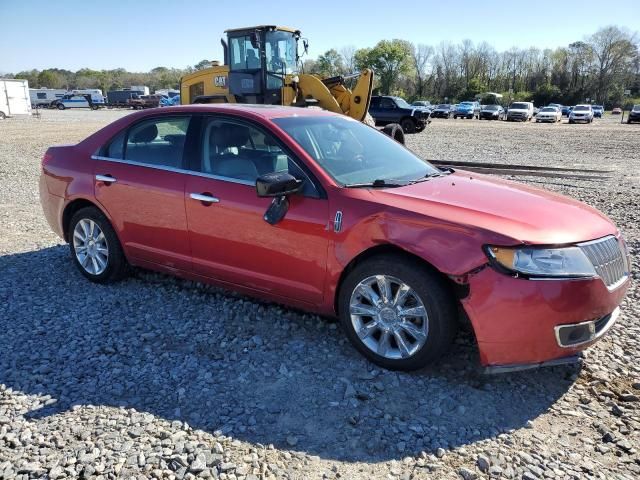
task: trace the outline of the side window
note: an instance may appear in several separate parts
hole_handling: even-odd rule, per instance
[[[243,70],[256,69],[260,68],[259,50],[253,47],[249,36],[243,36],[239,37],[234,37],[230,38],[230,70]]]
[[[182,160],[184,148],[190,117],[166,118],[154,119],[138,123],[129,129],[124,151],[124,159],[152,165],[182,168]]]
[[[381,101],[381,108],[386,108],[388,109],[393,108],[396,106],[394,101],[392,99],[388,98],[383,98]]]
[[[370,106],[372,108],[379,108],[380,104],[380,98],[378,97],[376,97],[371,99]]]
[[[288,153],[284,151],[277,140],[269,134],[255,127],[239,122],[212,118],[205,121],[203,125],[202,144],[202,157],[201,168],[202,172],[231,179],[254,183],[260,175],[277,171],[287,171],[294,176],[305,181],[303,190],[303,194],[313,197],[319,197],[317,189],[303,170],[299,167]]]
[[[114,159],[124,159],[124,144],[126,136],[126,130],[124,130],[117,135],[112,140],[106,147],[103,152],[103,156]]]

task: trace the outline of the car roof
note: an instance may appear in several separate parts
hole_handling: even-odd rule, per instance
[[[173,113],[223,113],[259,117],[266,119],[300,116],[333,116],[338,114],[312,107],[306,108],[289,106],[269,105],[241,104],[192,104],[190,105],[184,105],[168,107],[163,107],[160,112]]]

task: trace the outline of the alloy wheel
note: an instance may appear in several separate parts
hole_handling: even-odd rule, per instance
[[[103,273],[107,267],[109,254],[108,246],[106,238],[103,232],[97,223],[90,219],[83,218],[76,224],[73,234],[73,242],[76,258],[83,269],[88,273],[92,275],[99,275]]]
[[[417,353],[425,344],[428,334],[428,315],[423,302],[415,290],[396,277],[385,275],[375,275],[364,279],[354,288],[350,300],[349,309],[351,321],[356,334],[362,343],[375,353],[387,359],[406,359]]]

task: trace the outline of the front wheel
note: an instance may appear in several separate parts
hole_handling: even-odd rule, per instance
[[[65,108],[65,107],[62,103],[58,103],[57,105],[57,109],[62,110],[66,109]]]
[[[413,120],[409,118],[404,118],[400,123],[401,127],[405,134],[411,134],[416,132],[416,122]]]
[[[94,207],[87,207],[80,210],[74,214],[70,222],[68,237],[73,260],[80,272],[92,282],[101,283],[110,283],[118,280],[126,276],[128,265],[120,243],[113,228],[108,220],[101,211]]]
[[[4,120],[6,117],[5,113],[1,111],[0,112],[0,120]]]
[[[451,343],[456,331],[456,309],[454,300],[443,280],[434,272],[401,255],[387,255],[373,258],[356,266],[345,278],[339,293],[339,314],[342,325],[348,337],[356,349],[372,362],[382,367],[395,370],[414,370],[424,367],[444,353]]]

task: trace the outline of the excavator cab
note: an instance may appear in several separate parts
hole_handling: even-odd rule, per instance
[[[225,64],[229,65],[228,83],[229,93],[235,96],[238,102],[253,104],[282,104],[282,93],[286,78],[298,74],[298,44],[300,40],[300,31],[284,27],[268,26],[259,26],[246,28],[226,30],[228,43],[224,45],[225,53]]]

